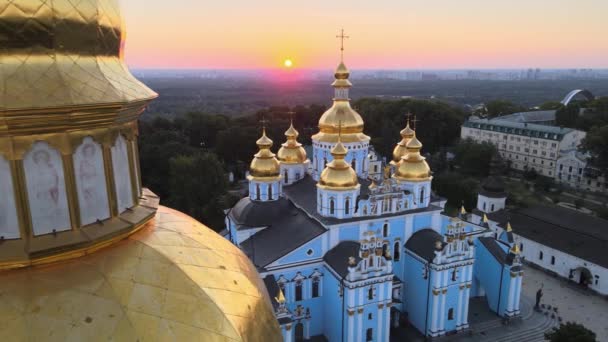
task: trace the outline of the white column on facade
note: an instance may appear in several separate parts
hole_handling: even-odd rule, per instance
[[[468,325],[468,315],[470,296],[470,288],[467,287],[465,290],[464,299],[464,308],[463,321],[463,325]]]
[[[283,332],[284,332],[283,336],[284,338],[284,342],[291,342],[292,340],[292,336],[294,332],[294,326],[292,325],[291,329],[287,330],[286,328]]]
[[[308,340],[309,338],[310,340],[310,319],[306,319],[305,322],[304,338]]]
[[[436,330],[437,332],[437,321],[438,301],[438,296],[433,293],[429,294],[432,296],[433,296],[432,303],[432,318],[431,323],[432,321],[431,327],[431,331],[435,332]]]
[[[462,313],[463,295],[464,289],[462,289],[459,287],[457,307],[457,320],[456,322],[458,328],[462,323]],[[464,283],[463,283],[459,286],[463,286]]]
[[[356,341],[361,342],[363,342],[363,323],[362,325],[363,320],[364,312],[359,314],[357,311],[357,330]]]
[[[377,335],[377,341],[382,341],[383,326],[382,322],[383,318],[382,317],[382,313],[383,309],[378,306],[377,315],[377,332],[376,337]],[[385,286],[379,285],[378,287],[378,291],[377,298],[379,303],[382,303],[385,296]]]
[[[354,314],[356,314],[355,307],[355,291],[353,290],[348,290],[348,301],[347,310],[351,310],[355,311],[353,315],[348,314],[348,312],[346,313],[348,318],[348,337],[347,341],[354,341]]]
[[[517,277],[516,286],[516,292],[514,301],[514,310],[518,311],[519,313],[520,309],[520,300],[522,283],[522,279],[523,277],[521,275]]]
[[[404,243],[406,243],[409,239],[413,233],[413,215],[407,215],[405,221],[405,236]]]
[[[441,308],[439,316],[439,329],[442,331],[446,330],[445,329],[446,311],[445,312],[446,307],[446,303],[447,291],[445,294],[444,291],[448,289],[447,288],[448,274],[449,270],[445,270],[441,272],[442,274],[443,281],[442,282],[443,288],[440,295],[441,297]]]
[[[510,278],[507,305],[507,314],[510,314],[513,310],[515,286],[515,282],[516,278],[511,276]]]
[[[391,316],[391,307],[387,306],[385,306],[385,313],[384,330],[386,333],[384,340],[386,342],[388,342],[390,337]]]

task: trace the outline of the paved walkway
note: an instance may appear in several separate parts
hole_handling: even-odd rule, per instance
[[[523,294],[530,298],[534,298],[537,290],[543,284],[543,296],[541,303],[558,307],[558,314],[562,317],[564,322],[569,321],[573,321],[582,324],[596,333],[598,341],[608,341],[608,300],[589,291],[579,288],[578,286],[560,278],[554,277],[542,271],[530,267],[526,267],[524,272],[523,285]]]

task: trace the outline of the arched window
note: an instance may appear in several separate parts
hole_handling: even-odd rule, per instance
[[[520,251],[523,252],[524,248],[524,247],[523,243],[520,243]]]
[[[350,211],[349,206],[350,208],[350,202],[349,198],[346,198],[345,203],[345,215],[349,215]]]
[[[452,308],[451,307],[448,311],[448,320],[453,320],[454,318],[454,309]]]
[[[487,210],[486,209],[486,202],[483,202],[483,211]]]
[[[423,204],[424,202],[424,198],[425,192],[423,187],[420,192],[420,197],[419,204]]]
[[[356,160],[353,156],[352,162],[351,160],[351,163],[353,170],[357,171],[356,170]]]
[[[539,253],[539,260],[543,260],[543,253],[541,250]]]
[[[258,184],[256,184],[256,199],[259,200],[261,199],[261,194],[260,185]]]
[[[386,254],[388,249],[388,245],[389,244],[385,243],[383,245],[382,251],[382,255],[385,256],[386,256]]]
[[[368,328],[366,331],[366,342],[373,341],[373,330],[372,328]]]
[[[491,212],[494,212],[495,206],[493,203],[491,206]]]
[[[320,283],[320,279],[318,278],[314,278],[312,284],[312,297],[315,298],[319,297],[320,293],[319,288]]]
[[[335,211],[335,204],[333,199],[330,199],[330,214],[332,214],[333,215]]]
[[[387,237],[389,233],[388,228],[388,223],[384,223],[383,228],[383,237]]]
[[[552,256],[551,259],[551,265],[555,265],[555,256]]]
[[[399,261],[400,259],[400,249],[399,242],[395,242],[394,247],[393,253],[394,255],[394,259],[395,261]]]
[[[371,287],[368,290],[368,300],[373,300],[374,296],[373,291],[374,293],[373,288],[373,286],[369,286]]]
[[[303,288],[301,280],[295,283],[295,301],[302,301],[303,297]]]
[[[287,184],[289,183],[289,179],[288,170],[285,170],[284,173],[284,183]]]

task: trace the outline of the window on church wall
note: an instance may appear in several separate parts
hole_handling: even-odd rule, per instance
[[[333,199],[330,199],[330,214],[332,214],[333,215],[335,211],[335,204]]]
[[[453,320],[454,318],[454,309],[452,308],[451,307],[448,311],[448,320]]]
[[[452,281],[456,281],[457,279],[457,269],[455,269],[452,271],[452,275],[451,279]]]
[[[495,206],[493,203],[491,206],[491,211],[493,212],[495,210]]]
[[[543,260],[543,253],[541,250],[539,253],[539,260]]]
[[[486,209],[486,202],[483,202],[483,211],[487,210]]]
[[[295,301],[302,301],[303,299],[303,285],[301,281],[297,281],[295,285]]]
[[[351,160],[351,163],[353,170],[357,171],[356,170],[356,160],[353,156],[352,162]]]
[[[395,261],[399,261],[400,259],[400,249],[399,242],[395,242],[393,252]]]
[[[366,331],[366,342],[373,341],[373,330],[372,328],[368,328]]]
[[[324,169],[327,165],[327,158],[324,158]]]
[[[388,243],[384,243],[382,249],[382,255],[385,256],[387,252],[388,248]]]
[[[350,213],[350,202],[349,198],[346,198],[345,203],[345,215],[349,215]]]
[[[373,315],[374,314],[370,313],[368,315],[368,320],[372,320],[373,319]]]
[[[373,267],[373,256],[370,256],[368,260],[368,267]]]
[[[551,260],[551,265],[555,265],[555,260],[556,260],[554,255],[553,257],[552,255]]]
[[[368,300],[373,300],[374,296],[374,289],[372,285],[368,290]]]
[[[384,223],[383,228],[383,237],[388,237],[389,231],[388,232],[389,226],[388,228],[388,223]]]
[[[318,278],[314,278],[312,282],[312,297],[315,298],[319,297],[320,295],[319,287],[320,285],[320,279]]]
[[[284,175],[284,183],[287,184],[289,183],[289,177],[288,172],[289,171],[285,170]]]
[[[424,198],[425,192],[423,187],[420,192],[420,201],[419,199],[420,204],[423,204],[424,202]]]
[[[520,243],[520,251],[523,252],[524,248],[524,247],[523,243]]]
[[[259,200],[261,199],[261,192],[260,185],[258,184],[256,184],[256,199]]]
[[[268,187],[268,199],[271,199],[269,200],[273,199],[273,197],[272,184],[269,184]]]

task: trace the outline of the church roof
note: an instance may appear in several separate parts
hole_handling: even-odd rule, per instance
[[[256,226],[267,226],[267,228],[257,233],[241,243],[241,247],[257,267],[262,268],[325,232],[326,230],[320,223],[309,216],[303,211],[295,207],[292,203],[285,199],[281,199],[276,201],[256,203],[251,211],[247,210],[248,214],[243,216],[247,222],[265,223]],[[264,207],[268,204],[268,208]]]
[[[280,288],[279,288],[278,284],[274,275],[270,274],[263,278],[263,281],[270,297],[270,300],[275,310],[277,309],[279,305],[276,299],[275,298],[279,297]]]
[[[228,215],[230,219],[237,223],[237,230],[248,229],[270,226],[277,217],[288,212],[292,207],[288,200],[282,197],[275,201],[259,201],[251,200],[248,196],[240,200],[230,211]]]
[[[509,211],[503,210],[488,215],[491,220],[498,222],[501,227],[505,228],[509,220],[513,228],[514,233],[544,245],[597,264],[604,267],[608,267],[608,256],[605,252],[608,248],[608,221],[592,216],[580,213],[574,210],[557,206],[537,206]]]
[[[509,253],[509,254],[500,246],[498,241],[491,237],[480,237],[479,240],[480,242],[500,264],[505,265],[512,265],[513,261],[513,255]]]
[[[438,211],[443,210],[439,207],[434,205],[427,206],[429,207],[410,210],[405,212],[389,213],[377,216],[373,216],[355,217],[346,219],[340,219],[329,217],[324,217],[317,212],[317,202],[316,182],[310,176],[306,176],[301,180],[294,184],[288,187],[284,187],[283,191],[286,197],[296,205],[318,221],[326,225],[330,225],[368,220],[371,217],[375,219],[391,217],[424,212]],[[366,199],[369,195],[369,191],[368,186],[372,183],[369,180],[359,179],[361,185],[360,192],[360,199]]]
[[[411,238],[405,243],[405,248],[416,254],[428,262],[432,262],[435,256],[436,245],[436,241],[443,241],[442,236],[433,229],[428,228],[419,231],[413,234]]]
[[[484,196],[491,198],[502,198],[507,197],[505,190],[505,186],[503,182],[499,177],[495,176],[490,176],[485,179],[481,186],[481,188],[479,193]]]
[[[359,256],[360,243],[353,241],[344,241],[341,242],[325,254],[324,260],[334,271],[338,273],[340,277],[345,277],[348,273],[349,257],[354,257],[357,263],[362,259]]]

